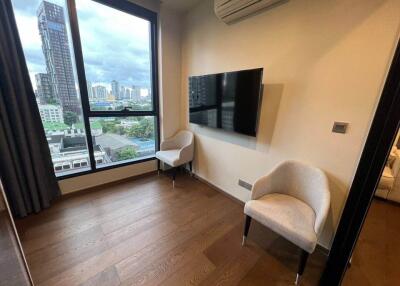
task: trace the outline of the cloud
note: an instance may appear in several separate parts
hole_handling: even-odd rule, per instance
[[[80,33],[85,66],[86,79],[94,83],[108,85],[113,80],[118,80],[121,85],[128,86],[136,85],[150,88],[151,79],[150,74],[150,26],[148,21],[95,2],[88,0],[76,0]],[[20,35],[32,80],[35,87],[34,73],[46,72],[45,59],[42,52],[40,35],[37,26],[37,20],[36,11],[41,1],[13,0],[14,8]],[[50,0],[53,2],[65,7],[64,0]],[[70,38],[69,44],[72,52],[72,43]]]

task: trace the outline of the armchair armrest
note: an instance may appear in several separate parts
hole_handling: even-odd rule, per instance
[[[193,160],[193,156],[194,148],[193,144],[189,144],[189,145],[184,146],[180,149],[179,154],[180,160],[182,160],[184,162],[189,162]]]
[[[164,139],[166,140],[162,141],[160,145],[160,149],[161,151],[173,149],[177,149],[176,143],[174,139],[174,137],[170,137],[172,138]]]
[[[253,185],[251,193],[251,199],[254,200],[255,200],[265,195],[273,192],[272,183],[272,179],[271,177],[272,173],[269,174],[264,176],[258,179]]]

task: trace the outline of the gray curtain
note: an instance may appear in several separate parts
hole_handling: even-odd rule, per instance
[[[7,197],[14,216],[23,217],[31,213],[47,208],[54,199],[60,196],[60,191],[53,170],[50,153],[43,129],[32,86],[30,80],[10,0],[1,0],[0,5],[0,175],[3,182]]]

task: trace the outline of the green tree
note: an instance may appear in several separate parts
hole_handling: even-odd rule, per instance
[[[143,118],[136,124],[129,128],[126,133],[128,137],[143,138],[151,138],[153,137],[154,129],[153,119],[151,118]]]
[[[120,161],[125,160],[132,159],[137,157],[137,153],[135,148],[131,146],[128,146],[116,152],[117,161],[118,160]]]
[[[76,113],[69,111],[65,111],[63,115],[65,125],[72,126],[72,124],[74,124],[78,122],[78,115]]]

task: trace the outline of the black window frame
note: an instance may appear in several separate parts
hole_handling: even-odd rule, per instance
[[[62,180],[94,173],[155,160],[155,156],[134,160],[127,162],[117,163],[102,167],[96,167],[96,163],[90,125],[90,118],[101,117],[128,117],[151,116],[155,118],[155,151],[159,151],[160,133],[159,104],[158,81],[158,17],[157,13],[126,0],[92,0],[92,1],[146,20],[150,22],[150,42],[151,60],[152,100],[153,111],[133,111],[125,109],[120,111],[95,111],[90,109],[89,98],[88,94],[80,34],[75,0],[67,0],[67,9],[71,34],[76,69],[80,94],[87,146],[89,157],[90,170],[57,176],[58,181]]]

